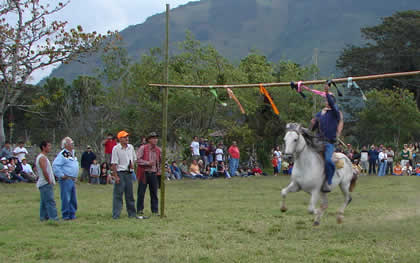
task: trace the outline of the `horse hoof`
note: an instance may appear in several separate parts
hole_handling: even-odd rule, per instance
[[[343,222],[343,218],[345,217],[341,216],[337,216],[337,222],[338,224],[342,224]]]
[[[319,226],[320,224],[320,222],[316,221],[314,221],[313,226]]]
[[[287,208],[285,207],[281,207],[281,212],[286,212],[287,210]]]

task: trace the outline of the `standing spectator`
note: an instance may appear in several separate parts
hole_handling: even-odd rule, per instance
[[[100,167],[100,184],[104,184],[103,185],[107,184],[111,184],[111,180],[112,180],[110,173],[110,171],[109,167],[108,162],[106,162],[106,161],[102,163]]]
[[[402,176],[402,168],[400,162],[397,162],[396,165],[393,170],[393,174],[397,176]]]
[[[82,154],[81,161],[82,172],[81,179],[80,181],[82,182],[86,180],[87,181],[90,183],[91,182],[90,173],[90,167],[93,162],[96,158],[96,156],[92,151],[91,146],[88,145],[86,151]]]
[[[53,167],[54,175],[59,179],[61,202],[61,206],[62,216],[64,220],[72,220],[76,219],[77,204],[76,189],[75,182],[77,178],[79,171],[79,165],[76,157],[74,153],[74,144],[73,140],[69,137],[65,137],[61,143],[62,151],[58,153],[58,154],[53,162],[52,169]]]
[[[391,147],[388,147],[387,151],[386,149],[387,159],[387,169],[386,174],[388,174],[392,175],[393,173],[393,168],[394,154],[395,156],[394,152]]]
[[[192,159],[194,160],[198,160],[200,157],[200,145],[198,141],[198,136],[194,136],[190,146],[190,150],[192,154]]]
[[[149,186],[150,202],[152,215],[158,215],[158,187],[159,185],[158,178],[161,174],[161,149],[157,146],[158,140],[158,136],[156,132],[152,132],[147,136],[148,144],[141,146],[137,151],[137,161],[139,166],[138,171],[138,176],[139,186],[138,184],[137,214],[143,215],[144,205],[144,197],[148,186]]]
[[[207,165],[208,163],[207,155],[208,147],[208,140],[203,138],[200,138],[199,144],[199,148],[200,158],[204,163],[204,165]]]
[[[89,171],[91,179],[91,183],[94,184],[99,184],[100,168],[99,164],[98,164],[96,159],[94,159],[92,164],[90,165],[90,169]]]
[[[18,144],[18,146],[14,149],[13,153],[15,157],[16,156],[19,160],[20,163],[25,156],[26,158],[26,154],[28,154],[28,152],[26,148],[25,149],[24,144],[21,140]]]
[[[104,145],[105,151],[105,160],[109,165],[111,162],[112,150],[113,148],[117,143],[112,133],[108,133],[107,137],[106,139],[102,141],[102,145]]]
[[[408,145],[406,144],[404,144],[403,149],[400,154],[401,158],[401,166],[404,168],[405,167],[407,162],[409,162],[410,156],[410,151],[408,149]]]
[[[4,144],[4,145],[0,153],[0,158],[5,157],[7,159],[11,158],[12,156],[13,158],[10,142],[6,141]]]
[[[387,156],[384,148],[380,148],[380,151],[378,157],[379,165],[378,176],[385,176],[387,164]]]
[[[223,149],[223,145],[221,144],[219,144],[218,147],[215,152],[216,161],[219,163],[223,161],[223,153],[224,155]]]
[[[272,161],[273,171],[273,175],[276,176],[278,175],[278,158],[276,154],[273,154]]]
[[[29,181],[29,182],[34,183],[36,182],[37,178],[32,169],[31,165],[28,163],[26,158],[23,158],[22,161],[22,165],[21,163],[22,168],[22,172],[21,173],[22,177]]]
[[[39,178],[36,185],[40,192],[40,221],[53,220],[58,221],[56,205],[54,198],[54,186],[56,183],[51,164],[46,155],[50,152],[51,147],[50,143],[46,141],[42,141],[39,146],[40,146],[41,152],[36,158],[35,164],[37,172]]]
[[[363,145],[362,150],[360,153],[360,163],[362,170],[362,174],[367,175],[368,171],[369,164],[369,160],[367,148],[368,147],[364,146]]]
[[[376,165],[378,158],[379,153],[376,149],[374,145],[372,145],[370,150],[368,151],[369,163],[369,174],[370,176],[373,171],[373,174],[376,174]]]
[[[208,150],[206,154],[208,161],[208,163],[212,163],[215,159],[214,155],[215,153],[216,148],[212,141],[210,141],[208,146]]]
[[[409,154],[409,158],[410,166],[414,167],[415,163],[413,161],[413,156],[415,159],[415,152],[414,154],[415,149],[414,144],[410,144],[408,148]]]
[[[228,150],[229,156],[229,161],[230,175],[232,176],[236,176],[236,172],[239,166],[240,152],[238,147],[237,146],[237,142],[235,141],[233,141],[231,146],[230,146]]]
[[[111,163],[112,165],[112,173],[115,179],[113,194],[112,219],[119,219],[123,204],[123,193],[125,196],[126,207],[129,218],[136,218],[135,202],[133,195],[133,181],[131,173],[134,169],[134,164],[136,160],[136,155],[133,146],[127,142],[129,142],[129,135],[125,130],[118,132],[117,137],[120,143],[115,146],[112,151]],[[139,219],[143,219],[143,217],[136,217]]]
[[[282,154],[280,150],[280,146],[276,146],[275,150],[274,151],[275,156],[276,154],[277,160],[277,168],[279,173],[281,170],[282,165],[281,167],[282,159]]]

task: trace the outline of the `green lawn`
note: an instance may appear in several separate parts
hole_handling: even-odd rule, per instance
[[[166,205],[167,218],[162,219],[155,217],[148,220],[128,219],[125,209],[119,221],[111,219],[112,197],[112,186],[97,186],[82,184],[77,187],[79,204],[78,219],[70,222],[50,223],[39,223],[39,193],[34,184],[0,185],[1,220],[0,229],[0,262],[218,262],[420,262],[420,177],[361,177],[353,195],[353,201],[346,211],[343,225],[336,225],[335,213],[342,201],[341,193],[337,190],[329,195],[329,208],[319,227],[312,227],[312,215],[307,214],[308,195],[302,192],[288,194],[288,212],[280,213],[280,191],[289,181],[288,177],[269,177],[204,180],[187,180],[167,182]],[[57,185],[55,193],[58,211],[60,211],[59,189]],[[150,213],[149,198],[146,202],[146,213]]]

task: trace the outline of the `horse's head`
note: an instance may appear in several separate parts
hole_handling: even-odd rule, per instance
[[[295,123],[288,123],[286,126],[286,133],[284,137],[284,143],[285,147],[283,156],[290,162],[293,158],[294,154],[299,153],[304,149],[306,143],[302,135],[302,132],[304,128],[299,124]]]

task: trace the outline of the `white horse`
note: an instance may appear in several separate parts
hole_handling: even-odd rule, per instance
[[[328,206],[328,201],[326,193],[321,192],[321,188],[326,178],[325,173],[324,158],[319,151],[319,145],[315,144],[311,139],[307,129],[303,128],[300,124],[292,123],[286,124],[286,133],[284,137],[285,148],[284,153],[285,158],[294,156],[294,164],[291,176],[291,181],[288,186],[280,191],[283,197],[281,211],[283,212],[287,211],[285,202],[286,196],[289,192],[296,192],[302,190],[310,194],[311,197],[308,209],[310,213],[315,214],[314,226],[319,225],[322,216]],[[344,165],[341,169],[336,169],[332,182],[331,189],[339,185],[344,196],[344,202],[337,214],[337,222],[342,223],[344,216],[344,211],[347,206],[352,200],[350,193],[354,188],[357,178],[357,174],[353,176],[353,170],[351,162],[345,154],[335,153],[333,159],[343,159]],[[321,205],[319,209],[316,208],[317,202],[321,197]]]

